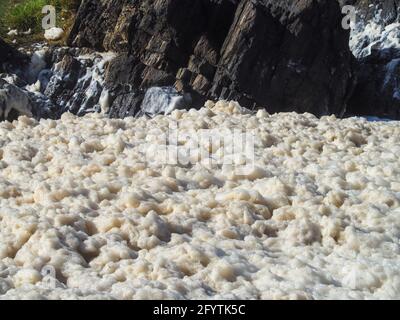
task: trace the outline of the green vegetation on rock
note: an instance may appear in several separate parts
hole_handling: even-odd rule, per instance
[[[0,0],[0,36],[5,37],[9,29],[16,29],[21,32],[22,31],[32,30],[31,38],[36,36],[42,33],[41,27],[41,23],[44,16],[42,13],[42,8],[47,5],[52,5],[56,8],[57,16],[57,26],[67,29],[73,16],[73,13],[80,4],[80,0]]]

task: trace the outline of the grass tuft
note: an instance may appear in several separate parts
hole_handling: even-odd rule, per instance
[[[38,31],[41,25],[42,15],[41,10],[46,4],[46,0],[29,0],[16,5],[10,9],[8,13],[6,13],[4,20],[6,25],[13,29],[24,30],[32,29],[33,30]]]

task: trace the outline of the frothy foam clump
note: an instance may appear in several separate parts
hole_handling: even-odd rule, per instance
[[[60,28],[55,27],[45,30],[44,36],[46,40],[55,41],[62,39],[62,38],[64,34],[64,30]]]
[[[369,122],[356,118],[339,120],[332,116],[318,119],[309,114],[284,113],[271,115],[259,110],[255,115],[234,103],[220,102],[197,111],[174,110],[171,115],[143,118],[109,119],[100,114],[88,114],[81,118],[65,113],[60,120],[34,120],[24,116],[12,123],[0,122],[0,296],[5,299],[17,298],[192,299],[325,299],[400,298],[399,242],[400,228],[400,125],[396,122]],[[177,124],[182,135],[177,147],[193,144],[197,132],[224,128],[255,132],[253,170],[238,176],[226,165],[198,158],[198,163],[168,165],[156,151],[165,141],[158,132],[165,131],[173,124]],[[207,148],[214,157],[219,157],[220,145],[198,145],[198,149]],[[155,151],[150,159],[142,155],[150,146]]]

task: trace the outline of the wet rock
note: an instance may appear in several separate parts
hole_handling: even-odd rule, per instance
[[[348,105],[347,115],[362,115],[375,116],[385,118],[400,119],[400,4],[399,0],[386,0],[380,1],[376,0],[364,1],[347,1],[357,7],[357,22],[352,31],[351,37],[350,46],[354,54],[357,58],[357,62],[355,68],[357,79],[357,83]]]
[[[145,93],[140,91],[131,92],[123,93],[118,94],[114,100],[110,108],[109,116],[113,118],[122,118],[131,116],[135,116],[139,114],[141,110],[140,108],[144,99]]]
[[[59,63],[53,67],[52,75],[46,88],[44,94],[56,103],[61,104],[65,101],[70,100],[75,92],[75,87],[80,77],[82,77],[85,71],[82,65],[77,59],[70,55],[65,55],[63,59]]]
[[[81,116],[89,112],[107,111],[110,102],[108,92],[105,88],[104,75],[108,63],[115,55],[111,53],[99,54],[92,50],[62,47],[64,48],[38,46],[37,50],[26,56],[26,63],[18,67],[10,68],[10,72],[0,74],[0,78],[7,83],[7,90],[3,90],[3,97],[2,102],[4,119],[12,119],[21,114],[29,114],[25,110],[29,110],[32,116],[39,118],[59,118],[63,112],[71,112]],[[11,66],[12,58],[8,57],[4,65]],[[10,101],[15,99],[15,105]],[[13,50],[10,46],[6,50]]]
[[[122,53],[112,60],[108,66],[105,73],[105,88],[110,91],[111,98],[113,101],[109,111],[110,116],[115,117],[122,117],[136,115],[139,113],[147,88],[163,86],[172,86],[176,80],[174,76],[162,70],[155,69],[145,65],[138,59],[126,53]],[[170,91],[177,92],[171,87]]]
[[[43,93],[55,104],[59,106],[61,113],[66,112],[71,112],[78,115],[83,115],[90,112],[98,112],[108,108],[109,101],[108,96],[108,91],[105,87],[104,79],[107,66],[114,56],[113,54],[99,54],[92,51],[61,48],[56,50],[51,54],[51,58],[53,65],[47,86]]]
[[[367,57],[360,59],[356,70],[358,79],[354,92],[350,100],[347,113],[350,115],[356,115],[375,116],[383,118],[396,119],[400,119],[400,51],[392,51],[390,50],[385,53],[373,54]]]
[[[143,115],[153,116],[159,114],[168,114],[176,109],[182,109],[189,108],[191,104],[191,100],[190,95],[185,95],[183,96],[178,93],[178,91],[173,88],[169,87],[152,87],[146,91],[138,116]]]

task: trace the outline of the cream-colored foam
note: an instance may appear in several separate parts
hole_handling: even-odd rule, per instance
[[[216,105],[210,102],[200,111],[174,111],[170,116],[157,116],[152,119],[108,119],[99,114],[90,114],[81,118],[65,113],[60,121],[46,120],[37,121],[22,116],[17,122],[0,124],[0,292],[1,298],[40,298],[61,299],[72,298],[133,299],[164,298],[177,299],[186,298],[297,299],[400,298],[400,139],[399,123],[370,123],[360,119],[339,120],[333,117],[316,118],[308,114],[283,113],[271,116],[262,110],[253,115],[235,104],[220,102]],[[165,142],[162,135],[172,123],[178,123],[180,130],[187,134],[179,145],[194,144],[196,132],[221,128],[256,131],[254,168],[244,175],[233,174],[227,166],[199,161],[188,165],[165,164],[161,152],[156,152]],[[218,145],[207,146],[218,157]],[[153,150],[144,163],[143,151]]]

